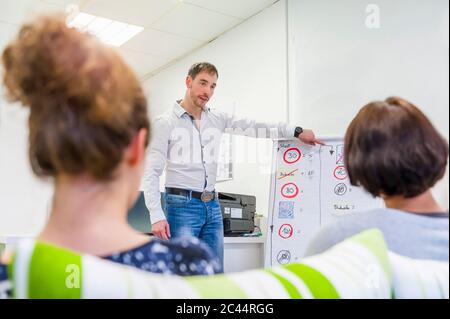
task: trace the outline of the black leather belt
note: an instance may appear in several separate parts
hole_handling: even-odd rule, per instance
[[[202,200],[204,202],[208,202],[215,198],[216,194],[215,191],[209,192],[211,191],[206,191],[200,192],[183,189],[167,187],[166,189],[166,193],[168,194],[185,196],[194,198]]]

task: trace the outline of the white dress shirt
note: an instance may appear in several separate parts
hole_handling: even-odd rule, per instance
[[[159,178],[166,167],[166,187],[172,187],[201,192],[205,190],[213,191],[216,183],[217,165],[221,136],[224,132],[237,135],[268,138],[289,138],[294,136],[295,126],[284,123],[273,124],[261,123],[246,119],[238,119],[231,115],[215,110],[207,108],[202,112],[198,130],[194,120],[177,101],[171,109],[160,116],[153,122],[151,141],[149,148],[143,182],[145,202],[150,212],[152,224],[164,220],[165,216],[161,204],[161,196],[159,188]]]

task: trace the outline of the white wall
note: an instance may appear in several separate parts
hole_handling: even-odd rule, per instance
[[[323,135],[336,135],[343,136],[346,128],[358,109],[370,101],[383,99],[391,95],[397,95],[405,98],[418,105],[445,137],[449,138],[449,75],[448,0],[425,1],[421,0],[379,0],[375,1],[348,0],[340,1],[314,0],[290,0],[288,4],[289,14],[289,51],[291,67],[290,72],[290,110],[291,121],[300,121],[306,126],[311,127]],[[368,28],[365,23],[368,16],[375,11],[366,12],[367,4],[374,3],[378,6],[380,28]],[[448,176],[436,187],[435,192],[440,202],[448,208]]]
[[[144,82],[145,89],[148,93],[152,117],[157,115],[171,108],[175,100],[183,98],[185,91],[184,81],[189,68],[194,62],[207,61],[215,64],[219,72],[219,79],[215,94],[209,105],[228,112],[262,121],[273,122],[286,121],[287,117],[286,25],[285,10],[285,1],[280,1],[244,23]],[[220,191],[255,195],[257,199],[257,212],[266,215],[268,210],[272,142],[268,140],[259,140],[243,137],[233,137],[234,167],[234,180],[218,183],[215,188]],[[241,160],[248,152],[252,154],[245,163]]]
[[[282,0],[209,44],[144,82],[150,101],[151,113],[153,117],[171,107],[173,102],[185,95],[184,78],[191,63],[206,60],[217,65],[220,75],[216,93],[210,106],[263,121],[285,121],[290,115],[290,122],[313,128],[322,135],[343,135],[346,127],[358,108],[370,100],[383,98],[394,93],[418,104],[447,138],[449,102],[448,79],[448,2],[444,0],[423,1],[419,0],[377,0],[381,10],[381,28],[370,30],[365,27],[365,8],[369,1],[353,0],[338,1],[300,0],[290,1],[290,53],[290,106],[288,110],[285,1]],[[27,146],[27,110],[6,104],[0,96],[0,236],[29,236],[37,233],[45,222],[52,186],[33,177],[28,163]],[[217,190],[256,195],[258,212],[267,215],[272,141],[235,137],[233,142],[235,159],[234,180],[217,184]],[[439,199],[448,207],[448,176],[436,191]],[[246,163],[235,163],[247,155],[247,147],[254,154],[257,146],[262,150]]]
[[[32,236],[38,233],[45,223],[52,190],[51,184],[38,179],[33,175],[28,159],[28,130],[27,126],[28,110],[18,105],[7,104],[0,94],[0,237],[17,236],[23,237]]]
[[[282,121],[286,119],[287,102],[286,97],[286,42],[284,18],[284,4],[279,3],[233,30],[212,43],[145,82],[144,85],[150,94],[151,114],[155,116],[170,107],[175,100],[182,97],[184,93],[184,78],[189,67],[192,63],[202,60],[208,60],[217,65],[220,73],[220,80],[216,95],[211,104],[225,110],[264,121]],[[23,237],[36,235],[42,228],[46,220],[52,192],[52,184],[38,179],[32,173],[28,159],[28,130],[27,125],[28,109],[8,104],[0,94],[0,237]],[[235,166],[236,179],[218,185],[218,190],[257,195],[258,211],[266,214],[267,210],[270,177],[268,172],[261,172],[260,168],[269,167],[271,158],[271,141],[257,141],[238,137],[234,145],[255,149],[257,145],[262,146],[265,151],[259,158],[267,165],[258,165],[247,163]],[[246,152],[236,149],[235,156]]]

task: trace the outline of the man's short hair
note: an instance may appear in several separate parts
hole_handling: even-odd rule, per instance
[[[195,78],[198,74],[202,72],[206,72],[212,75],[216,75],[218,78],[218,72],[216,68],[213,64],[206,62],[199,62],[201,63],[196,63],[191,66],[189,70],[188,75],[192,77],[192,79],[196,79]]]
[[[423,193],[433,186],[445,173],[448,157],[448,143],[437,131],[426,116],[415,106],[409,102],[398,97],[391,97],[383,101],[378,101],[370,103],[364,106],[353,120],[347,130],[345,138],[345,159],[351,184],[361,186],[374,196],[401,196],[405,198],[411,198]]]

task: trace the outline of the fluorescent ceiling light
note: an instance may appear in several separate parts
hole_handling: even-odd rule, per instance
[[[80,12],[68,23],[69,27],[73,27],[94,35],[107,44],[119,47],[126,42],[145,29],[142,27],[113,20]]]

